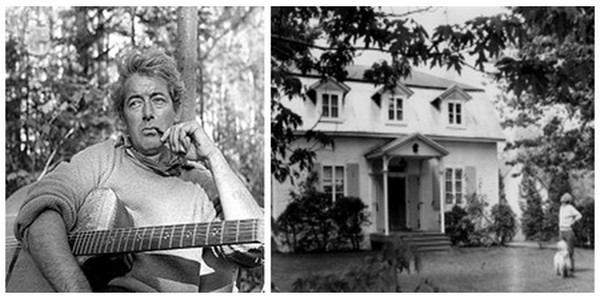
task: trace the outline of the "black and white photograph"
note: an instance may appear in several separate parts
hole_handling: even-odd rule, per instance
[[[264,80],[264,7],[54,7],[5,7],[5,178],[6,292],[260,292],[264,290]]]
[[[271,225],[271,264],[272,292],[594,292],[595,273],[594,250],[594,7],[271,7]]]
[[[3,193],[5,285],[0,292],[15,299],[38,293],[61,297],[110,292],[121,298],[136,292],[169,293],[185,298],[197,293],[243,293],[250,297],[336,297],[338,292],[395,299],[399,293],[468,297],[500,293],[518,296],[552,293],[552,297],[592,298],[596,292],[595,207],[595,4],[590,1],[532,3],[415,2],[265,1],[177,1],[167,4],[151,2],[41,3],[26,1],[2,7],[4,99],[1,105],[4,152]],[[208,298],[232,296],[203,294]]]

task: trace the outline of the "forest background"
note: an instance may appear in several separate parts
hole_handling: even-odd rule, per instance
[[[264,20],[263,7],[5,7],[5,55],[6,59],[5,122],[5,190],[7,198],[18,189],[37,180],[58,165],[86,147],[116,135],[121,125],[111,111],[110,88],[117,79],[115,58],[127,47],[158,47],[176,58],[188,91],[182,109],[185,120],[200,115],[207,132],[222,150],[231,165],[246,181],[255,199],[264,207],[264,149],[263,145],[264,125],[263,107],[264,91]]]

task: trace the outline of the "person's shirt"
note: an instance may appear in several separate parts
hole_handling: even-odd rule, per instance
[[[568,204],[564,204],[560,206],[559,213],[559,227],[561,231],[566,231],[571,230],[571,226],[577,221],[581,218],[581,215],[572,205]]]
[[[78,220],[77,212],[85,205],[84,201],[91,192],[98,189],[111,189],[123,205],[134,227],[205,222],[218,220],[217,212],[214,204],[217,194],[210,172],[205,169],[196,168],[184,170],[180,176],[166,176],[152,170],[129,154],[112,139],[87,148],[75,155],[70,162],[62,163],[53,171],[31,187],[17,218],[15,229],[15,236],[22,240],[27,228],[42,210],[53,209],[62,215],[67,229],[71,231],[76,227]],[[226,247],[194,248],[137,253],[133,254],[133,264],[131,270],[126,275],[114,279],[110,282],[111,286],[137,291],[233,291],[237,267],[234,262],[245,257],[238,248]],[[249,250],[241,247],[243,251]]]

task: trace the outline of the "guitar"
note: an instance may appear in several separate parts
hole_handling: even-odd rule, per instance
[[[122,224],[132,224],[131,220],[112,190],[103,188],[95,190],[86,197],[85,205],[78,211],[78,223],[73,231],[68,234],[68,242],[71,248],[94,290],[99,290],[111,279],[129,271],[131,260],[130,253],[150,251],[254,243],[263,243],[263,219],[230,220],[201,223],[176,224],[141,227],[121,227]],[[21,248],[17,240],[14,237],[7,239],[7,260],[13,258],[11,262],[7,263],[6,292],[28,291],[53,291],[51,286],[36,267],[29,253]],[[25,278],[28,284],[22,284]]]

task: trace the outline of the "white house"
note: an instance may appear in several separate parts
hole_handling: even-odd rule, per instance
[[[401,231],[443,232],[443,212],[465,202],[465,195],[473,193],[483,196],[490,205],[498,203],[498,162],[497,143],[503,141],[504,137],[493,106],[482,89],[413,71],[411,78],[397,83],[393,89],[386,89],[363,80],[364,66],[350,66],[348,80],[342,83],[330,78],[302,76],[301,80],[307,89],[308,98],[299,97],[281,102],[302,117],[303,124],[298,133],[313,129],[324,132],[334,139],[335,146],[317,152],[316,169],[319,173],[320,188],[335,200],[342,195],[359,197],[368,207],[372,223],[365,230],[371,237],[386,236]],[[290,182],[280,183],[273,179],[272,194],[272,213],[276,219],[284,210],[289,201]]]

